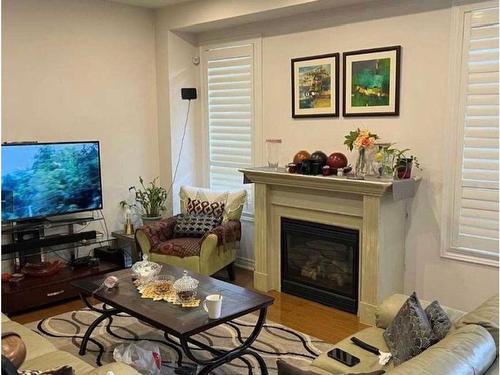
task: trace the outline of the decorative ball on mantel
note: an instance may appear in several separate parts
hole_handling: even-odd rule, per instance
[[[327,164],[327,156],[324,152],[320,151],[315,151],[312,155],[311,153],[310,159],[311,161],[315,161],[319,163],[321,168]]]
[[[348,165],[348,160],[346,156],[342,153],[338,152],[331,153],[327,160],[327,165],[334,169],[344,168]]]
[[[294,157],[293,159],[293,163],[297,165],[297,164],[301,164],[303,160],[306,160],[310,158],[311,156],[309,152],[305,150],[300,150],[302,151],[297,152]]]

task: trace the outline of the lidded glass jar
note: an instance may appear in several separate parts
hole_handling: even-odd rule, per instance
[[[144,284],[154,280],[163,267],[159,264],[148,260],[148,254],[143,254],[143,260],[138,262],[134,263],[131,269],[134,278],[138,279],[140,284]]]
[[[184,271],[182,277],[175,281],[173,288],[176,293],[177,297],[180,302],[188,302],[192,300],[196,297],[199,281],[189,276],[187,271]]]

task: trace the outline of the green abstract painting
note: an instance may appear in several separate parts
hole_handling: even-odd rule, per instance
[[[357,107],[385,106],[389,105],[390,81],[390,76],[391,58],[376,59],[352,62],[351,89],[351,107]]]

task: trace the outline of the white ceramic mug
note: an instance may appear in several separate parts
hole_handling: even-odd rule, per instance
[[[223,297],[222,295],[214,294],[215,295],[211,295],[207,296],[203,304],[203,307],[208,314],[209,318],[212,319],[216,319],[220,318],[221,314],[222,302]]]

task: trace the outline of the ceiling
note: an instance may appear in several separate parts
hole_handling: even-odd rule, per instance
[[[189,1],[193,1],[191,0],[109,0],[111,1],[125,4],[143,7],[150,8],[158,8],[170,5],[172,5]]]

